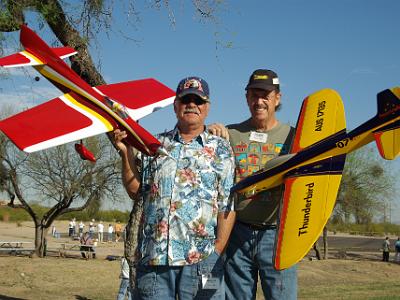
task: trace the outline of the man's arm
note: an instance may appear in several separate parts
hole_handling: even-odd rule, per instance
[[[224,251],[227,245],[232,229],[234,225],[236,216],[236,212],[234,211],[229,211],[225,212],[222,212],[218,213],[217,222],[217,238],[215,244],[215,249],[218,254],[222,254]]]
[[[115,144],[119,151],[122,159],[122,176],[123,184],[130,198],[134,199],[139,189],[140,185],[140,177],[135,160],[133,153],[132,147],[128,146],[122,142],[122,139],[126,138],[127,136],[126,132],[116,129],[114,132],[114,138]]]

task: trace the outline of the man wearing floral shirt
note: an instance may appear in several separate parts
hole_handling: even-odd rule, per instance
[[[207,83],[203,79],[196,77],[189,77],[182,80],[177,87],[174,109],[178,122],[174,129],[158,136],[168,155],[142,158],[142,171],[139,175],[130,147],[125,145],[121,140],[127,136],[125,132],[118,130],[114,132],[116,144],[122,154],[122,175],[125,188],[133,199],[138,192],[144,197],[144,221],[141,248],[141,258],[137,267],[137,288],[141,299],[185,299],[201,298],[208,299],[224,299],[223,271],[223,253],[233,226],[235,216],[232,202],[229,198],[229,192],[233,183],[234,171],[234,161],[231,147],[227,141],[206,132],[204,123],[210,107],[209,91]]]

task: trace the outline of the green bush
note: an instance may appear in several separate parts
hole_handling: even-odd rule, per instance
[[[327,226],[329,231],[343,232],[353,234],[369,235],[380,236],[384,236],[387,234],[393,235],[400,236],[400,225],[388,223],[379,223],[357,224],[352,223],[334,222],[329,222]]]
[[[10,207],[4,206],[6,207],[0,207],[0,220],[2,221],[8,219],[9,222],[19,222],[32,220],[31,219],[29,215],[25,210],[21,209],[15,209]]]
[[[126,211],[112,210],[99,211],[93,215],[94,214],[90,214],[85,210],[82,211],[74,212],[62,215],[57,219],[62,220],[69,220],[73,218],[79,221],[90,221],[91,219],[100,220],[107,222],[112,222],[119,221],[122,223],[127,223],[129,219],[130,212]],[[0,221],[19,222],[32,220],[28,213],[22,209],[17,209],[5,206],[1,206],[0,209]],[[38,204],[32,204],[31,206],[34,211],[41,217],[50,209],[48,207],[44,207]]]

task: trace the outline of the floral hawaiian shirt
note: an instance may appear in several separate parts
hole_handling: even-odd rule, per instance
[[[178,266],[196,263],[207,257],[214,251],[217,223],[217,213],[234,210],[233,203],[229,198],[230,190],[233,184],[234,176],[234,158],[229,142],[223,139],[204,132],[187,144],[182,140],[176,126],[175,129],[158,137],[170,156],[143,157],[142,182],[142,191],[144,198],[144,223],[141,247],[142,263],[152,265],[163,265]]]

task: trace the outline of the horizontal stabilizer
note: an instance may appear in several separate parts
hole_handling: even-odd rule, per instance
[[[295,138],[292,146],[291,153],[296,153],[307,147],[312,145],[328,137],[341,131],[345,130],[346,126],[344,110],[343,104],[340,95],[335,91],[331,89],[324,89],[310,95],[304,99],[300,113],[297,121]]]
[[[384,127],[379,129],[379,130],[374,132],[374,137],[376,141],[378,149],[380,154],[384,159],[391,160],[395,159],[400,153],[400,121],[397,121]]]
[[[284,181],[285,189],[281,211],[277,239],[275,246],[275,260],[274,265],[277,270],[289,268],[302,259],[309,251],[319,237],[333,210],[335,203],[342,175],[342,171],[344,166],[345,155],[326,159],[308,166],[304,166],[293,172]]]
[[[22,51],[22,52],[17,53],[7,56],[0,58],[0,66],[7,68],[15,67],[34,66],[42,65],[44,63],[38,59],[37,58],[26,51]]]
[[[34,55],[27,51],[22,51],[5,57],[0,58],[0,66],[7,68],[15,67],[36,66],[41,65],[46,63]],[[56,48],[50,48],[56,55],[62,59],[66,58],[77,53],[73,48],[69,47],[60,47]]]

